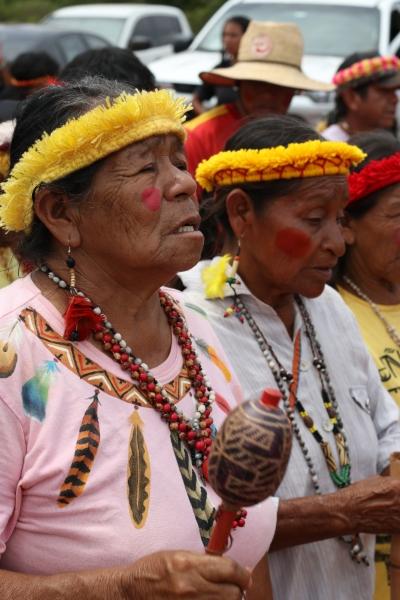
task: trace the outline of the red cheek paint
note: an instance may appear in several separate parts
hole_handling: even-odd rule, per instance
[[[147,208],[151,211],[156,211],[160,209],[161,205],[162,198],[160,190],[158,188],[150,187],[142,191],[141,197],[143,202]]]
[[[292,258],[301,258],[307,255],[310,249],[311,243],[311,239],[309,235],[300,230],[293,228],[286,228],[281,230],[277,233],[275,241],[276,247],[288,256]]]

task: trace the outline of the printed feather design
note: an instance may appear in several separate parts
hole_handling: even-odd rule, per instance
[[[137,410],[135,410],[131,416],[132,427],[131,432],[129,449],[128,472],[128,496],[131,516],[134,526],[139,529],[143,527],[146,521],[149,509],[150,489],[150,465],[149,454],[147,449],[142,431],[142,427],[143,423]]]
[[[72,500],[83,493],[86,484],[91,471],[98,448],[100,440],[100,433],[98,417],[98,400],[99,390],[96,390],[91,400],[92,400],[83,417],[79,431],[78,438],[76,443],[74,457],[67,476],[62,484],[57,502],[60,508],[67,506]]]
[[[22,386],[22,391],[23,407],[26,414],[36,420],[43,421],[45,417],[49,391],[51,385],[55,378],[56,373],[59,369],[55,360],[51,361],[46,361],[36,370],[35,375]]]
[[[0,330],[0,378],[5,378],[11,376],[15,369],[18,360],[17,349],[22,337],[20,329],[21,325],[19,319],[11,324],[11,328],[9,324],[3,326]]]
[[[232,378],[230,371],[222,359],[219,358],[214,348],[206,343],[204,340],[196,338],[195,341],[198,346],[205,354],[221,371],[225,377],[226,381],[230,382]]]
[[[175,455],[185,488],[196,519],[202,541],[204,546],[208,545],[215,516],[215,509],[208,498],[206,489],[200,484],[189,453],[182,441],[176,433],[172,431],[171,436],[171,440]]]

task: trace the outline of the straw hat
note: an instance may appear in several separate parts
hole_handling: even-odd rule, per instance
[[[332,84],[316,81],[306,76],[301,69],[304,45],[301,32],[297,25],[290,23],[282,23],[251,21],[245,33],[241,39],[237,61],[232,67],[215,69],[213,71],[200,73],[200,77],[203,81],[214,85],[233,86],[238,81],[246,80],[264,82],[300,90],[327,91],[334,89]]]

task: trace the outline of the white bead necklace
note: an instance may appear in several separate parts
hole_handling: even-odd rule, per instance
[[[343,279],[361,299],[368,303],[374,313],[381,321],[385,327],[390,337],[399,348],[400,346],[400,337],[396,330],[387,320],[382,314],[375,303],[364,293],[361,290],[348,276],[344,276]]]

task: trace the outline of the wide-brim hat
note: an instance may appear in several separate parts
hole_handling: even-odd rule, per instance
[[[301,69],[301,64],[304,48],[303,38],[300,29],[293,23],[284,23],[251,21],[240,43],[237,62],[231,67],[215,69],[209,72],[201,72],[199,76],[205,82],[213,85],[232,86],[238,81],[246,80],[269,83],[300,90],[321,91],[329,91],[334,89],[334,85],[310,79]]]

